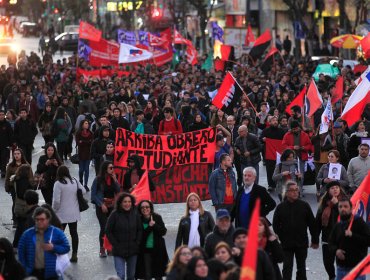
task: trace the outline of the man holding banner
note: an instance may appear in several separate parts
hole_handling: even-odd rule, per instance
[[[338,205],[340,220],[334,227],[331,235],[329,239],[329,245],[336,255],[337,273],[336,279],[342,279],[359,263],[366,257],[368,249],[370,245],[370,228],[361,217],[356,217],[352,216],[352,203],[349,198],[343,198],[339,201]],[[356,280],[366,280],[366,276],[358,276]]]

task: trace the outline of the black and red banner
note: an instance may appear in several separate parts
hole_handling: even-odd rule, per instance
[[[276,47],[272,47],[265,57],[265,58],[263,62],[260,67],[261,69],[264,73],[268,73],[268,71],[270,71],[275,62],[275,58],[274,55],[278,53],[279,53],[279,51]]]
[[[266,30],[262,35],[257,38],[251,50],[250,51],[249,55],[253,60],[255,63],[256,59],[260,58],[269,46],[271,42],[272,38],[271,34],[270,29],[266,29]]]
[[[138,134],[119,128],[116,132],[115,158],[114,162],[116,175],[119,182],[123,185],[124,175],[127,170],[127,158],[131,155],[135,154],[139,156],[141,160],[143,169],[149,170],[149,176],[153,182],[156,189],[150,194],[154,203],[177,203],[184,202],[187,196],[190,192],[194,192],[198,194],[203,201],[210,198],[208,191],[208,181],[213,165],[216,146],[216,132],[214,128],[210,128],[176,135],[152,135]]]
[[[225,77],[217,93],[212,102],[215,106],[225,112],[226,114],[231,115],[233,114],[233,110],[236,106],[237,108],[237,103],[240,101],[243,94],[243,92],[233,76],[228,72]]]

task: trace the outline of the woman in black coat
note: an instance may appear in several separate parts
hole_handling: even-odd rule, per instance
[[[182,217],[179,223],[178,231],[176,239],[176,243],[175,248],[177,248],[183,244],[190,247],[199,246],[204,246],[204,240],[208,233],[212,232],[215,225],[214,220],[210,212],[204,210],[199,196],[195,193],[190,193],[186,200],[186,209],[185,216]],[[192,229],[192,221],[198,225],[197,229]]]
[[[165,275],[165,271],[169,260],[166,248],[165,241],[163,237],[167,231],[161,216],[154,212],[153,203],[147,200],[143,200],[138,205],[139,214],[140,214],[143,227],[143,235],[137,262],[135,278],[149,280],[153,278],[160,279]]]
[[[106,235],[109,241],[112,245],[112,253],[114,257],[114,263],[117,274],[120,279],[126,279],[126,275],[128,280],[134,280],[136,267],[137,259],[142,238],[142,222],[135,206],[135,198],[131,195],[127,193],[122,193],[118,195],[114,210],[109,217],[106,226]]]
[[[62,162],[55,146],[53,143],[50,142],[45,145],[45,155],[40,156],[37,166],[36,172],[39,182],[39,186],[40,188],[46,203],[52,206],[53,190],[54,185],[56,178],[56,173],[59,166],[62,165]]]
[[[17,261],[14,255],[13,250],[12,243],[11,245],[10,241],[5,238],[0,238],[0,275],[3,277],[0,279],[9,280],[21,280],[25,278],[26,276],[25,271],[21,264]]]

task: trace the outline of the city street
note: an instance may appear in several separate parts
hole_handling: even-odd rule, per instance
[[[80,242],[78,256],[79,259],[77,264],[72,264],[68,271],[66,279],[79,279],[102,280],[108,275],[115,274],[112,257],[102,259],[98,257],[98,253],[99,249],[98,240],[99,225],[95,213],[94,206],[90,204],[90,208],[86,211],[82,213],[82,219],[78,229]],[[185,205],[181,203],[179,204],[167,204],[155,205],[155,211],[160,214],[163,218],[168,231],[165,237],[167,248],[170,258],[173,254],[175,241],[179,219],[185,213]],[[2,226],[0,228],[0,235],[13,240],[14,230],[11,221],[11,197],[4,190],[3,186],[4,179],[1,179],[0,198],[0,222]],[[323,266],[321,249],[318,250],[308,249],[307,272],[308,279],[326,279],[327,277]],[[38,135],[35,142],[33,154],[32,165],[33,170],[35,170],[39,158],[43,151],[40,147],[44,144],[42,137]],[[304,199],[309,202],[315,214],[317,207],[314,186],[305,186]],[[65,161],[73,176],[78,177],[78,166],[73,164],[69,161]],[[266,177],[265,168],[261,165],[260,169],[261,173],[260,182],[261,186],[266,186]],[[214,214],[214,210],[210,201],[204,201],[205,208]],[[93,168],[90,168],[90,178],[89,182],[91,186],[95,173]],[[267,216],[271,221],[272,215]],[[89,198],[90,194],[89,192],[86,197]],[[278,200],[276,195],[273,197]],[[67,234],[69,238],[68,229]]]

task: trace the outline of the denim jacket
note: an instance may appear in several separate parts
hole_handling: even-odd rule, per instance
[[[223,204],[224,200],[226,185],[226,179],[223,173],[225,172],[220,168],[216,168],[212,173],[209,179],[209,191],[212,201],[213,205],[218,205]],[[231,168],[230,167],[227,171],[232,184],[232,188],[234,199],[236,198],[237,190],[237,184],[235,176],[235,174]]]
[[[104,195],[101,184],[98,185],[98,177],[96,177],[93,182],[91,192],[91,202],[96,205],[96,206],[101,207],[104,201]],[[114,187],[114,191],[117,195],[120,191],[120,187],[119,184],[113,181],[112,182],[112,186]]]

